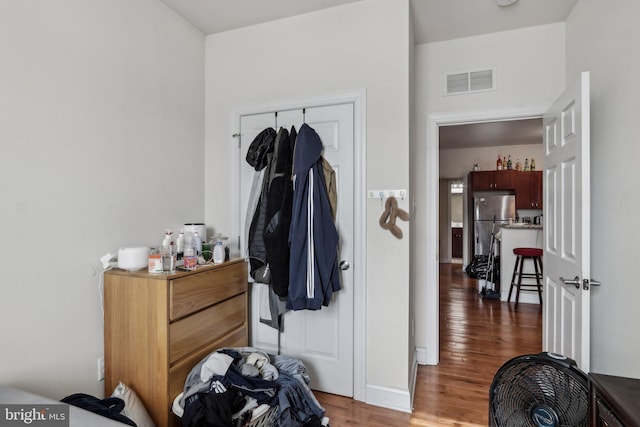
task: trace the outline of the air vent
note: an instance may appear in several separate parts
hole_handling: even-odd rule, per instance
[[[457,95],[459,94],[495,90],[495,74],[494,69],[487,69],[485,70],[480,70],[457,73],[447,73],[445,77],[445,95]]]

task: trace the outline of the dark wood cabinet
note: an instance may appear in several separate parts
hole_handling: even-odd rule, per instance
[[[542,171],[528,171],[526,172],[516,172],[513,177],[516,197],[516,209],[543,209],[543,196],[542,175]]]
[[[463,258],[463,228],[455,227],[451,229],[452,233],[451,246],[451,258]]]
[[[590,426],[640,427],[640,379],[636,379],[591,373],[589,376],[589,387],[590,393],[589,414]]]
[[[503,171],[483,171],[471,172],[470,175],[471,181],[470,186],[473,191],[509,190],[514,190],[513,174],[516,172],[512,170],[505,170]]]

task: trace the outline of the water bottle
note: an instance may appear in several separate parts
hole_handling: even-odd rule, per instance
[[[225,251],[224,244],[222,240],[217,240],[213,249],[213,260],[214,264],[220,264],[224,262],[225,260]]]
[[[187,239],[187,242],[184,249],[183,261],[183,265],[185,269],[190,270],[194,270],[197,266],[197,248],[194,241],[194,237],[192,237]]]
[[[202,252],[202,241],[199,235],[198,231],[195,231],[193,235],[193,243],[196,251],[196,255],[200,255]]]

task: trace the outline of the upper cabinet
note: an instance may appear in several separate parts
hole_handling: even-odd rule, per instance
[[[469,176],[470,180],[469,185],[472,191],[484,191],[505,190],[514,191],[516,196],[516,209],[543,209],[542,171],[525,171],[505,170],[503,171],[484,171],[470,172]]]
[[[502,171],[483,171],[471,172],[470,175],[471,181],[470,186],[473,191],[502,190],[511,190],[515,189],[513,180],[513,176],[516,172],[512,170],[506,170]]]
[[[543,209],[542,171],[534,171],[532,172],[519,172],[514,175],[514,181],[516,193],[516,209]]]

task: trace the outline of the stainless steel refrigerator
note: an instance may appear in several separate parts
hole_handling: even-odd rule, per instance
[[[500,229],[500,224],[508,222],[510,218],[515,220],[515,196],[510,194],[474,193],[474,255],[489,255],[492,236],[492,232],[497,233]]]

